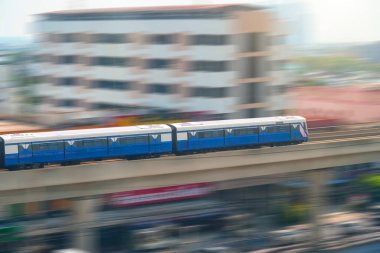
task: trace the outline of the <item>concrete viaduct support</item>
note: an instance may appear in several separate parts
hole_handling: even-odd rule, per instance
[[[328,187],[327,183],[332,179],[333,175],[332,170],[324,169],[320,169],[318,170],[313,170],[308,172],[307,177],[310,184],[308,195],[308,197],[311,208],[310,213],[311,211],[312,235],[312,243],[314,251],[318,251],[321,240],[321,227],[322,223],[321,220],[321,216],[327,212],[326,208],[328,205],[328,198],[327,200],[328,192]]]
[[[73,233],[73,247],[79,249],[92,253],[96,253],[97,245],[96,233],[93,228],[90,227],[92,223],[96,222],[95,218],[95,214],[100,202],[98,198],[78,198],[73,201],[72,211]]]

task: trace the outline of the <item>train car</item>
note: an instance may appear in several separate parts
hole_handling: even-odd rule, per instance
[[[124,127],[107,128],[80,130],[57,131],[34,133],[14,134],[0,135],[0,162],[3,168],[15,168],[40,165],[52,163],[58,163],[67,164],[84,160],[88,160],[119,157],[149,156],[172,152],[172,130],[168,125],[162,124],[157,125],[147,125]]]
[[[295,144],[307,141],[308,137],[307,127],[305,118],[298,116],[282,116],[278,117],[274,117],[230,120],[211,121],[201,122],[192,122],[171,124],[173,131],[174,152],[178,154],[184,153],[210,150],[227,149],[237,147],[268,145],[274,145]]]
[[[69,164],[78,163],[82,161],[118,157],[132,158],[137,157],[149,157],[167,153],[182,154],[215,150],[266,145],[276,145],[295,144],[307,141],[308,137],[307,127],[305,118],[297,116],[288,116],[284,117],[275,117],[248,119],[228,120],[166,124],[146,125],[122,127],[76,130],[43,132],[0,135],[0,166],[10,169],[14,168],[35,167],[53,163]]]

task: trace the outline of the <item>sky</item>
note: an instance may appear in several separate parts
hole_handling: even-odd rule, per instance
[[[380,0],[249,0],[245,1],[239,0],[0,0],[0,37],[15,37],[26,36],[31,37],[33,33],[32,24],[35,14],[51,11],[67,9],[95,8],[114,7],[168,5],[193,4],[245,3],[256,4],[263,5],[276,4],[301,3],[308,10],[309,32],[311,41],[315,43],[328,43],[363,42],[380,40],[380,18],[378,18],[380,11]]]

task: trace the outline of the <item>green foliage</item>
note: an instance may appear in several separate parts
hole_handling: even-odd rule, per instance
[[[378,188],[380,191],[380,175],[366,175],[359,179],[361,184],[372,187],[373,188]]]
[[[321,86],[325,84],[319,80],[309,79],[311,80],[302,80],[298,82],[298,85],[303,86]]]
[[[4,243],[13,242],[17,241],[22,240],[21,234],[22,232],[22,228],[19,226],[1,226],[0,229],[0,244]]]
[[[373,174],[371,175],[366,175],[359,178],[355,183],[359,189],[360,192],[370,194],[373,201],[380,201],[380,175]]]
[[[310,212],[310,208],[307,204],[301,203],[289,203],[291,204],[286,204],[281,207],[279,211],[279,223],[283,225],[290,225],[304,222],[308,219]]]

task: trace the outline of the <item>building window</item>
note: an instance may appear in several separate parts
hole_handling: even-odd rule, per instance
[[[228,43],[228,36],[226,35],[194,35],[192,38],[192,44],[195,45],[224,45]]]
[[[34,57],[34,61],[37,62],[44,62],[45,60],[45,55],[43,54],[37,54],[32,57]]]
[[[228,71],[228,62],[226,61],[195,61],[193,62],[192,63],[192,71],[213,72],[219,72]]]
[[[230,88],[224,87],[213,88],[203,87],[196,87],[192,89],[192,96],[197,97],[203,97],[218,98],[222,98],[227,96],[228,90]]]
[[[124,43],[126,42],[126,38],[125,34],[96,34],[95,37],[95,42],[98,43],[102,43],[119,44]]]
[[[59,82],[58,80],[59,85],[66,86],[72,86],[77,84],[77,78],[71,77],[67,77],[63,78],[59,78]]]
[[[40,76],[31,76],[31,78],[34,84],[35,83],[42,83],[47,82],[48,78],[49,77],[42,75],[38,75]]]
[[[130,109],[130,107],[124,105],[120,105],[107,103],[95,103],[93,104],[92,105],[92,109],[105,110],[117,110],[121,111]]]
[[[149,92],[152,93],[166,94],[170,94],[174,92],[172,85],[168,84],[151,84],[149,87]]]
[[[169,59],[150,59],[149,62],[149,68],[154,69],[158,69],[169,68],[171,64],[171,60]]]
[[[92,88],[106,89],[115,90],[126,90],[130,89],[130,85],[131,86],[129,82],[122,81],[108,80],[95,80],[97,81],[93,81],[91,85]]]
[[[78,57],[74,55],[66,55],[62,56],[59,56],[58,61],[59,64],[73,64],[77,63],[78,59],[77,59]]]
[[[56,101],[56,105],[59,107],[77,107],[79,105],[79,101],[74,99],[64,99],[62,100],[58,100]]]
[[[170,20],[187,19],[185,20],[194,19],[221,19],[229,17],[229,12],[201,11],[196,11],[192,10],[186,11],[182,10],[180,11],[167,11],[163,12],[159,11],[152,11],[130,12],[120,13],[122,12],[114,12],[94,14],[78,13],[73,13],[58,15],[54,14],[46,14],[45,16],[46,20],[53,21],[72,21],[85,20],[89,21],[108,20]]]
[[[152,44],[171,44],[175,43],[175,35],[173,34],[158,34],[156,35],[151,35],[151,39],[150,40]]]
[[[60,42],[65,43],[69,43],[78,42],[78,36],[79,38],[78,34],[70,33],[66,33],[68,34],[60,34]]]
[[[132,63],[132,60],[130,58],[114,57],[94,57],[92,60],[92,65],[107,66],[127,66]]]

